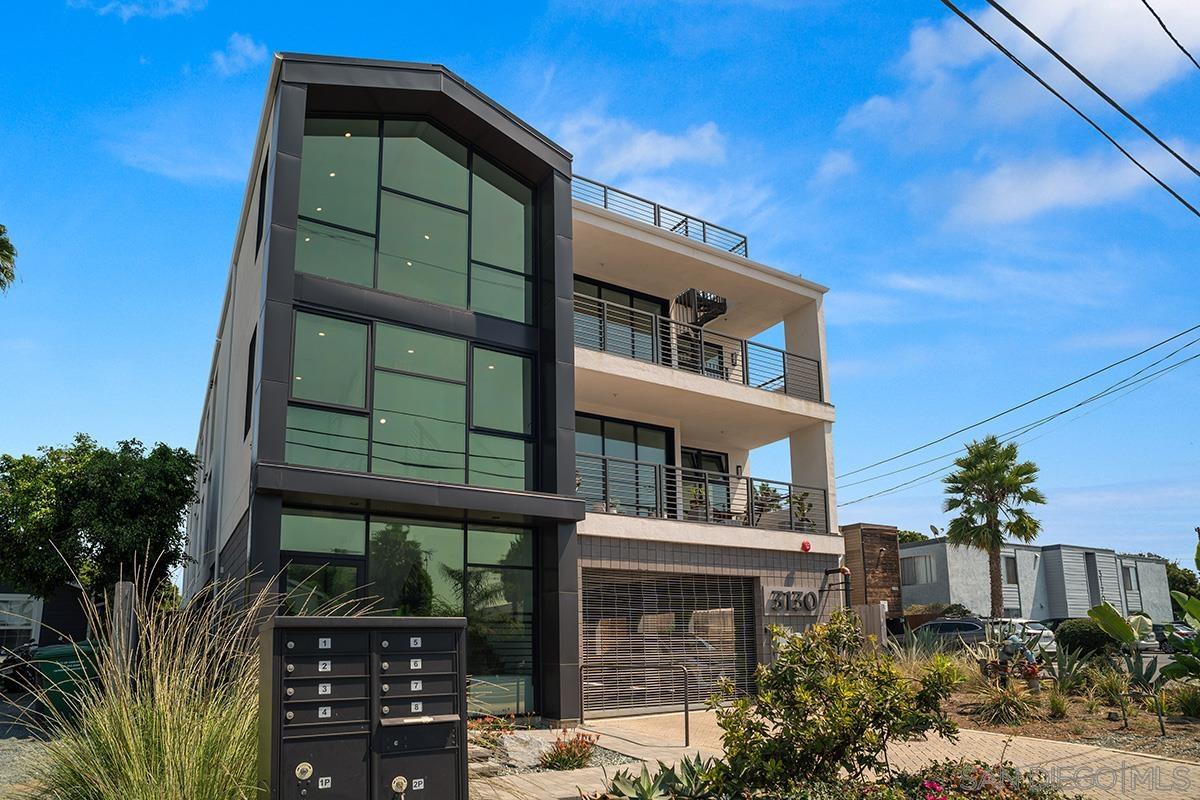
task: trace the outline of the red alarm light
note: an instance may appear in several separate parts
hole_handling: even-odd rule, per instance
[[[811,550],[811,544],[809,540],[806,539],[801,542],[801,550],[806,553]]]

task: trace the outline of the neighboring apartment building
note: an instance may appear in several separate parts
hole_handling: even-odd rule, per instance
[[[1164,559],[1118,553],[1108,549],[1059,544],[1040,546],[1008,543],[1001,551],[1001,575],[1006,615],[1038,620],[1086,617],[1088,609],[1106,600],[1125,614],[1144,613],[1156,622],[1170,622],[1173,615]],[[900,545],[902,594],[905,607],[935,603],[960,604],[977,613],[986,614],[991,610],[987,555],[979,549],[950,545],[944,537]]]
[[[887,618],[903,615],[898,537],[898,529],[894,526],[866,523],[855,523],[841,526],[845,550],[844,564],[850,570],[851,592],[851,606],[886,604]]]
[[[571,174],[571,155],[441,66],[282,54],[274,63],[238,229],[197,447],[203,467],[188,523],[191,564],[185,572],[185,595],[215,581],[281,574],[294,614],[336,595],[378,596],[398,614],[467,616],[472,709],[577,719],[582,698],[590,713],[682,703],[680,665],[691,667],[692,700],[704,699],[722,674],[750,688],[755,662],[768,656],[767,623],[802,627],[841,604],[841,543],[834,515],[831,425],[825,364],[822,286],[749,260],[744,236]],[[780,439],[790,442],[791,483],[752,478],[749,451]],[[779,326],[786,351],[748,340]]]
[[[63,586],[46,599],[41,599],[16,591],[11,587],[0,584],[0,648],[16,646],[32,640],[41,646],[57,644],[65,640],[76,640],[86,637],[87,621],[81,602],[81,590],[75,585]]]

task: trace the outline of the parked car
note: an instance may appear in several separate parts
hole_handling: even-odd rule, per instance
[[[941,618],[930,621],[915,629],[914,634],[923,632],[927,635],[934,635],[949,647],[956,647],[965,644],[975,644],[986,640],[985,624],[982,619],[971,617],[962,618]]]
[[[1197,635],[1196,631],[1185,623],[1177,620],[1169,625],[1156,623],[1152,627],[1152,632],[1142,639],[1139,643],[1139,650],[1148,650],[1157,649],[1163,653],[1173,653],[1174,649],[1169,640],[1171,633],[1185,640],[1189,640]]]

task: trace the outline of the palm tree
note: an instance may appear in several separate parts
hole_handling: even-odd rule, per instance
[[[981,440],[968,445],[966,454],[955,461],[956,470],[942,480],[946,488],[945,512],[958,511],[958,516],[950,522],[946,532],[948,543],[981,549],[988,553],[992,618],[1003,616],[1000,551],[1006,540],[1029,542],[1037,538],[1042,525],[1024,506],[1045,503],[1045,496],[1034,485],[1040,470],[1032,461],[1018,462],[1018,449],[1015,443],[1002,444],[993,434]]]
[[[0,293],[4,293],[15,280],[15,264],[17,253],[8,236],[6,227],[0,224]]]

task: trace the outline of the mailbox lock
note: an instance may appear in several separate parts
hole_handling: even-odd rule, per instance
[[[394,793],[403,794],[408,789],[408,781],[406,777],[402,776],[395,776],[391,783],[391,788]]]
[[[286,695],[290,697],[294,695],[295,691],[296,690],[292,687],[288,687],[286,691]]]
[[[302,762],[295,767],[295,775],[297,780],[304,781],[309,780],[313,773],[313,766],[308,762]]]
[[[286,719],[290,720],[294,719],[294,712],[290,711],[289,711],[287,712],[286,713]]]
[[[286,669],[287,673],[293,673],[295,668],[293,664],[287,664]]]
[[[390,691],[390,685],[386,683],[384,683],[381,687],[382,692],[386,693]]]
[[[286,646],[288,650],[294,649],[294,642],[292,641],[288,641]]]
[[[386,640],[382,640],[381,645],[384,649],[389,647],[389,641],[385,639]]]
[[[385,661],[381,663],[381,668],[386,671],[390,668],[390,666],[389,662]]]
[[[390,707],[385,705],[381,708],[382,712],[385,715],[390,713]]]

